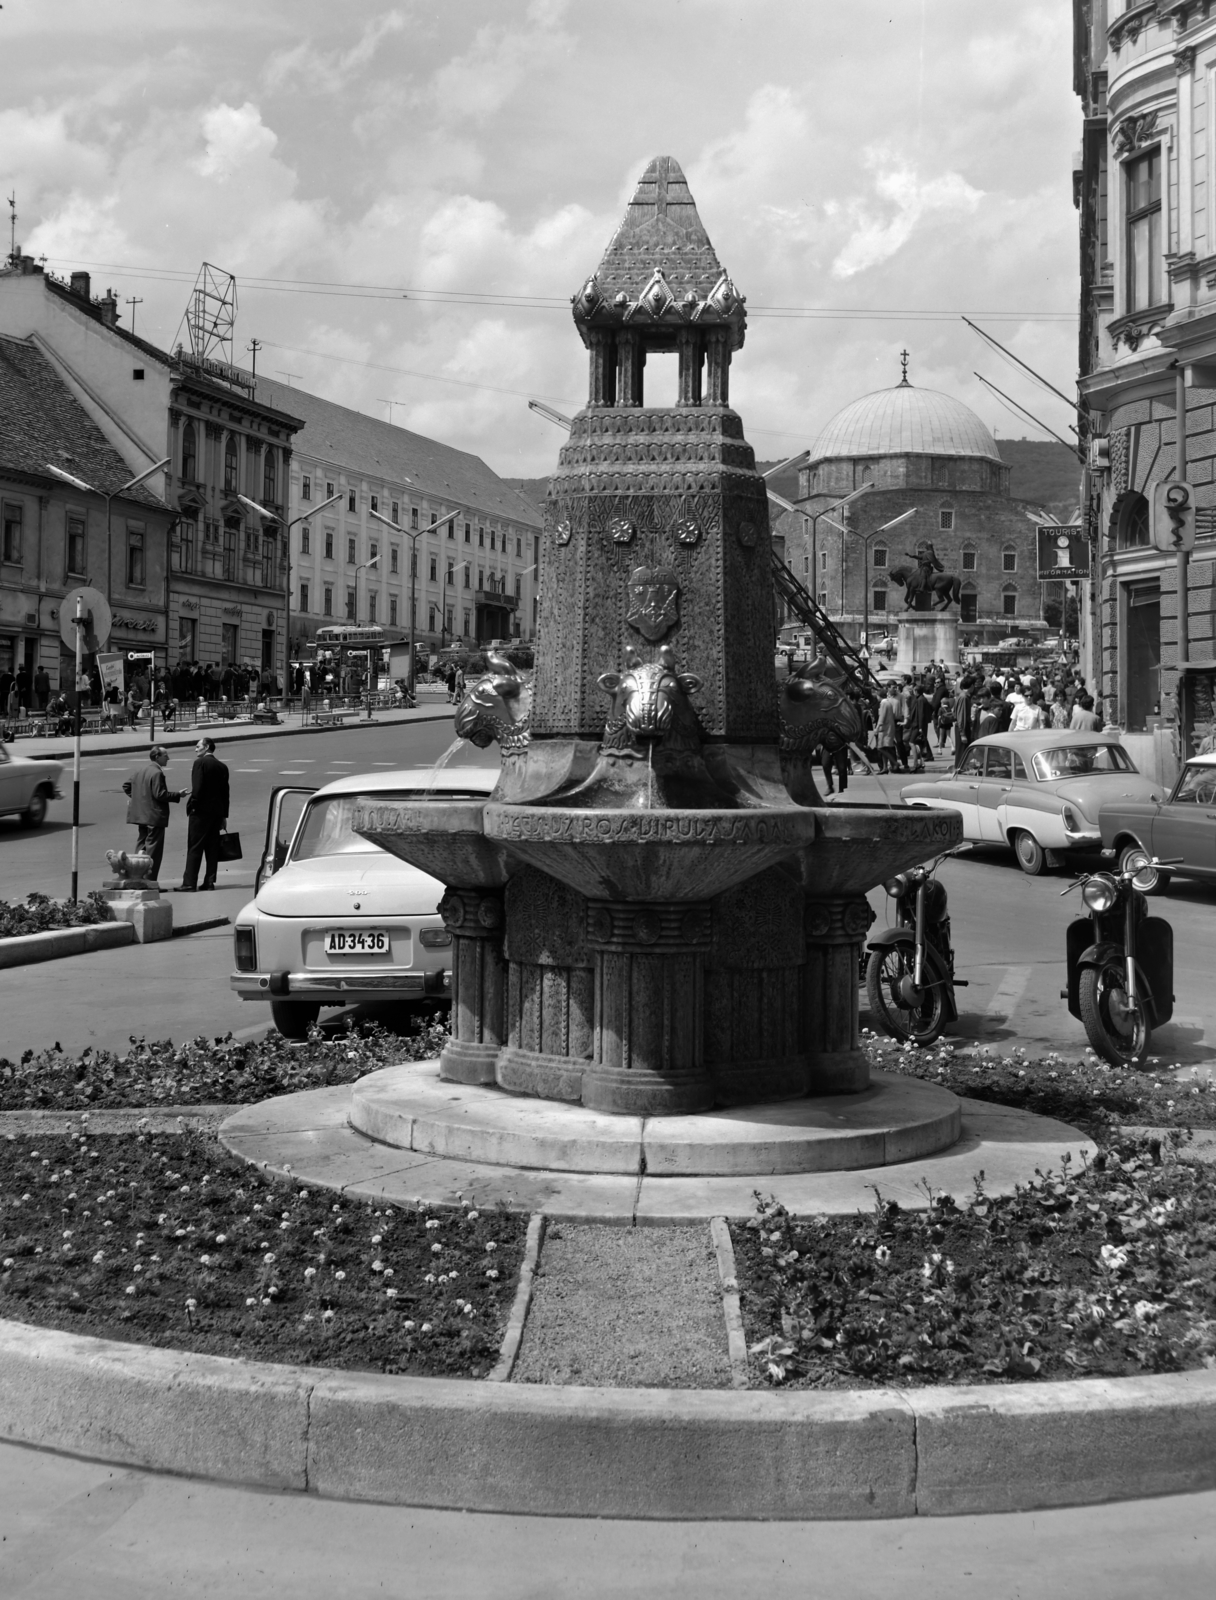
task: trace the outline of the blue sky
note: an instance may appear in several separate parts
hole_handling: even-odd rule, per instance
[[[991,330],[1067,393],[1075,370],[1075,323],[1076,290],[1076,239],[1070,170],[1081,122],[1072,92],[1068,1],[886,0],[443,0],[344,0],[6,0],[0,15],[0,188],[17,194],[19,242],[59,273],[84,265],[123,300],[138,295],[135,330],[166,346],[175,341],[194,275],[205,259],[238,276],[237,355],[253,337],[264,342],[259,366],[344,403],[403,424],[480,453],[502,474],[540,474],[552,466],[561,435],[525,408],[529,394],[571,411],[585,396],[585,357],[565,307],[599,257],[648,158],[671,153],[683,164],[707,230],[752,310],[746,347],[736,358],[731,394],[760,456],[792,455],[849,399],[895,382],[906,343],[913,381],[960,396],[1003,435],[1035,434],[982,390],[975,367],[1063,431],[1068,411],[985,350],[956,314],[1003,313]]]

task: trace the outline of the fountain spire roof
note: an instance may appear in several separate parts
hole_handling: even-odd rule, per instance
[[[598,267],[573,301],[575,319],[582,333],[587,325],[704,323],[732,326],[732,346],[737,349],[743,342],[745,322],[744,302],[717,257],[679,163],[669,155],[652,159],[638,183],[624,217],[611,240]]]

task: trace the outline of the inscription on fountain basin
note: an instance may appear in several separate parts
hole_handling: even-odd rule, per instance
[[[549,809],[533,811],[495,806],[486,808],[486,833],[502,840],[656,844],[763,845],[786,844],[793,850],[810,842],[816,829],[812,813],[779,816],[744,813],[714,814],[657,812],[641,813],[561,812]]]

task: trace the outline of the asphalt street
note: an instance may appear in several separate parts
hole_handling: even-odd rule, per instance
[[[227,927],[155,945],[114,950],[37,967],[0,970],[0,1056],[59,1042],[75,1052],[90,1044],[120,1048],[132,1034],[176,1039],[266,1027],[268,1007],[236,1000],[229,988],[231,934]],[[1077,910],[1077,894],[1060,897],[1070,878],[1057,871],[1032,880],[1019,871],[1010,852],[984,848],[945,863],[941,875],[949,892],[958,975],[970,981],[958,994],[962,1014],[954,1035],[962,1044],[1014,1044],[1077,1055],[1086,1047],[1083,1030],[1061,1001],[1065,929]],[[283,782],[315,787],[352,771],[432,765],[452,744],[452,725],[446,721],[240,741],[219,748],[232,770],[233,825],[242,832],[246,859],[221,868],[219,892],[175,900],[176,920],[235,914],[250,896],[270,791]],[[1216,1061],[1216,988],[1211,979],[1216,890],[1178,881],[1152,907],[1175,927],[1177,1019],[1156,1035],[1154,1048],[1164,1064],[1200,1071]],[[95,756],[82,763],[82,886],[96,888],[107,874],[105,849],[134,844],[120,784],[137,763],[136,756]],[[35,888],[54,895],[66,894],[70,843],[67,802],[58,802],[43,829],[31,834],[0,821],[0,897],[13,901]],[[870,804],[898,799],[899,780],[853,779],[847,799]],[[171,821],[163,880],[174,883],[185,852],[184,808]],[[168,769],[169,783],[188,787],[191,752],[176,751]],[[881,889],[870,898],[882,927],[891,913]],[[483,761],[481,753],[462,745],[453,761]]]

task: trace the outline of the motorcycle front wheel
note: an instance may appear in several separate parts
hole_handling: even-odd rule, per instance
[[[1125,973],[1121,963],[1112,960],[1101,966],[1085,968],[1080,974],[1079,1001],[1081,1016],[1090,1044],[1112,1066],[1140,1066],[1148,1054],[1150,1032],[1142,1004],[1131,1006],[1128,1002]]]
[[[908,946],[887,946],[871,951],[866,974],[867,998],[872,1015],[885,1032],[896,1039],[913,1041],[919,1045],[928,1045],[937,1038],[945,1026],[946,1010],[943,987],[940,983],[923,989],[923,999],[918,1007],[909,1006],[901,997],[900,989],[903,978],[911,979],[914,971],[914,953]]]

